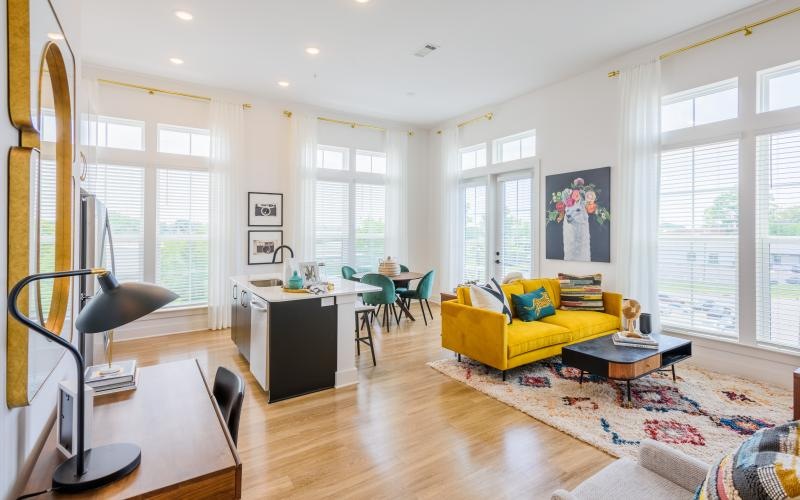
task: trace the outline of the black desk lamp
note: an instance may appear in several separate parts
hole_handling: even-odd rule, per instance
[[[114,329],[144,316],[175,300],[178,296],[174,293],[157,285],[142,283],[119,283],[111,273],[104,269],[84,269],[78,270],[37,274],[26,277],[16,284],[9,293],[8,305],[11,316],[31,329],[68,350],[76,360],[77,368],[77,453],[60,465],[53,474],[53,488],[66,492],[76,492],[98,487],[121,478],[132,472],[140,464],[141,450],[136,444],[116,443],[85,450],[84,435],[84,373],[85,369],[83,355],[72,343],[49,331],[20,313],[17,304],[18,297],[24,287],[33,281],[93,274],[97,276],[102,291],[98,293],[78,315],[76,323],[81,345],[83,333],[95,333]]]

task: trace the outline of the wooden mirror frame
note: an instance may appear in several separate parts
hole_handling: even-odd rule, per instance
[[[31,272],[31,262],[36,256],[38,266],[38,248],[31,248],[31,232],[39,230],[32,222],[32,198],[39,195],[32,192],[33,175],[36,171],[31,164],[38,166],[41,137],[41,98],[43,85],[52,85],[56,125],[56,210],[55,233],[55,271],[72,269],[72,246],[74,131],[73,99],[71,92],[69,74],[75,75],[74,58],[65,39],[62,43],[72,57],[72,68],[67,68],[59,43],[47,41],[40,54],[35,54],[30,31],[30,0],[8,0],[8,19],[9,113],[12,123],[20,132],[20,144],[9,150],[8,195],[8,289]],[[35,394],[29,394],[28,372],[29,352],[29,330],[9,316],[7,332],[7,404],[9,408],[28,405]],[[54,281],[51,302],[44,327],[58,334],[62,332],[70,303],[71,281],[67,278]],[[32,95],[32,57],[38,57],[38,95]],[[19,305],[22,313],[28,315],[29,296],[27,288],[21,296]],[[48,1],[48,7],[60,28],[55,12]]]

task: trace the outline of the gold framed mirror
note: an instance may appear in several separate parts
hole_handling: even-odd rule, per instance
[[[72,269],[73,178],[75,123],[75,69],[74,56],[49,0],[8,0],[9,66],[9,113],[13,124],[20,132],[20,145],[11,148],[9,155],[8,232],[8,288],[30,273]],[[28,335],[28,329],[9,317],[7,348],[7,406],[12,407],[29,405],[65,352],[37,335]],[[65,278],[30,288],[21,295],[19,306],[22,313],[39,320],[46,329],[72,339],[71,302],[71,281]]]

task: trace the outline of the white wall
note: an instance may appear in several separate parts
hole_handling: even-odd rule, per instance
[[[537,133],[537,155],[542,163],[539,176],[538,223],[541,231],[544,227],[544,177],[553,174],[612,165],[612,234],[611,263],[588,263],[548,260],[544,258],[545,242],[542,237],[535,245],[538,255],[535,275],[553,276],[560,272],[588,273],[603,272],[605,288],[614,290],[617,266],[615,238],[618,229],[613,223],[613,213],[636,208],[620,206],[618,187],[619,109],[619,81],[607,76],[608,71],[650,60],[665,52],[797,6],[794,1],[776,1],[686,32],[680,35],[600,64],[593,69],[566,80],[501,103],[470,111],[438,125],[430,132],[429,162],[433,167],[440,164],[440,136],[434,132],[490,111],[494,113],[494,120],[477,122],[461,129],[462,147],[534,128]],[[748,37],[737,35],[665,60],[662,67],[663,93],[667,94],[736,76],[740,77],[741,96],[749,95],[747,103],[742,96],[740,116],[756,129],[783,123],[800,123],[797,112],[781,112],[768,122],[765,117],[755,116],[753,94],[756,70],[800,59],[800,16],[794,15],[758,28]],[[722,345],[714,341],[695,342],[696,360],[713,369],[737,373],[786,385],[791,383],[791,366],[800,363],[798,356],[771,353],[749,347]],[[430,178],[427,233],[430,243],[425,265],[438,268],[439,233],[442,224],[436,195],[441,191],[436,175]],[[721,135],[734,125],[727,123],[717,127],[709,126],[709,133]],[[753,221],[742,220],[741,232],[752,230]],[[742,300],[742,309],[751,308],[753,301]],[[753,250],[742,248],[742,257],[746,258]]]
[[[247,181],[241,197],[241,213],[246,213],[247,191],[277,192],[284,193],[285,214],[283,227],[284,235],[284,243],[293,246],[295,240],[291,225],[290,157],[289,134],[291,121],[282,114],[286,110],[388,127],[412,130],[412,125],[311,107],[298,103],[276,101],[224,89],[212,88],[84,63],[84,80],[101,78],[214,97],[236,103],[250,103],[253,107],[245,111],[245,149],[243,178]],[[97,88],[97,111],[101,114],[130,118],[157,117],[165,123],[208,128],[208,102],[160,94],[151,95],[139,90],[101,84]],[[176,311],[160,311],[118,330],[118,339],[126,339],[205,329],[207,324],[205,309]],[[320,143],[376,150],[382,150],[384,133],[378,131],[320,122],[319,131]],[[412,170],[427,165],[427,130],[418,130],[409,139],[408,161]],[[239,229],[239,238],[242,243],[242,255],[238,256],[240,272],[247,274],[278,272],[283,268],[279,265],[247,265],[246,242],[248,228],[244,226]],[[425,226],[416,222],[425,218],[424,205],[409,202],[409,240],[418,243],[425,238]],[[416,267],[424,252],[417,243],[410,245],[412,251],[409,265]],[[422,180],[414,190],[426,189]]]
[[[9,410],[6,405],[6,377],[7,315],[3,313],[0,317],[0,477],[0,498],[14,498],[22,486],[20,479],[27,476],[36,453],[50,427],[55,409],[55,396],[58,381],[74,376],[74,360],[65,355],[42,387],[30,406]],[[79,64],[80,58],[80,14],[81,2],[74,0],[54,0],[53,2],[65,32]],[[0,297],[0,309],[6,310],[7,290],[7,211],[3,210],[0,219],[0,278],[2,293]],[[18,131],[12,127],[7,112],[0,122],[0,144],[5,166],[4,172],[8,171],[7,157],[9,148],[18,144]],[[0,95],[8,96],[7,59],[8,54],[5,48],[0,53],[0,66],[3,72],[0,82]],[[7,207],[8,176],[3,174],[0,178],[0,206]],[[4,7],[0,12],[0,37],[5,47],[7,38],[7,11]]]

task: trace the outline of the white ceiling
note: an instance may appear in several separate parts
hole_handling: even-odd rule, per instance
[[[496,0],[370,0],[366,5],[348,0],[83,0],[82,52],[87,62],[256,94],[421,125],[433,124],[487,104],[502,101],[590,68],[607,59],[754,4],[759,0]],[[424,59],[411,54],[429,41],[441,47]],[[182,22],[172,14],[180,8],[193,13],[194,21]],[[307,55],[303,50],[312,44],[322,50],[318,56]],[[169,63],[170,56],[185,60],[181,67]],[[288,89],[276,86],[279,79],[292,82]]]

